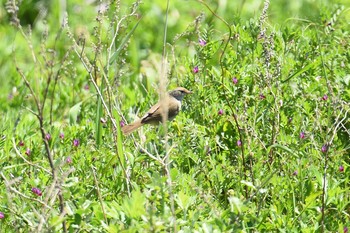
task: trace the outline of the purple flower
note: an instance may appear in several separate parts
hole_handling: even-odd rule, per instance
[[[122,119],[120,122],[120,127],[124,127],[125,125],[125,123]]]
[[[240,147],[241,147],[242,143],[241,140],[238,140],[237,142],[237,146]]]
[[[344,172],[344,168],[341,164],[339,167],[339,172]]]
[[[78,147],[80,143],[81,142],[77,139],[74,139],[73,142],[73,146]]]
[[[193,73],[198,73],[199,71],[198,65],[197,67],[196,65],[193,69]]]
[[[87,84],[84,85],[84,90],[89,90],[89,85]]]
[[[31,191],[38,196],[42,196],[42,193],[40,189],[35,187],[34,188],[33,187]]]
[[[51,140],[51,136],[48,132],[45,136],[45,138],[48,142],[49,141]]]
[[[266,98],[266,96],[261,93],[260,95],[259,93],[259,98],[262,100]]]
[[[218,112],[219,115],[223,115],[224,112],[223,109],[220,109]]]
[[[72,162],[72,160],[70,156],[69,155],[66,159],[66,163],[71,164]]]
[[[233,77],[232,80],[233,83],[236,84],[238,83],[238,79],[235,77]]]
[[[199,41],[199,45],[201,46],[205,46],[207,42],[203,39],[200,38]]]
[[[328,99],[328,96],[325,94],[321,99],[325,101]]]
[[[64,133],[62,131],[59,135],[60,140],[61,139],[64,139]]]
[[[24,146],[24,142],[22,140],[17,144],[22,147]]]
[[[298,175],[298,171],[296,169],[292,174],[293,176],[297,176]]]
[[[343,231],[344,233],[348,233],[348,227],[345,226],[343,229]]]
[[[0,219],[3,219],[5,216],[3,212],[0,212]]]
[[[28,156],[30,156],[31,152],[32,151],[28,148],[27,147],[25,154]]]
[[[326,144],[324,144],[321,149],[322,153],[326,153],[328,150],[328,145]]]
[[[300,135],[300,139],[304,139],[305,137],[305,132],[301,132]]]

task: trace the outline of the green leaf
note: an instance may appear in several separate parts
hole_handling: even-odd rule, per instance
[[[186,211],[193,202],[193,197],[187,195],[182,191],[181,191],[175,196],[177,197],[175,199],[177,203],[181,209]]]
[[[138,189],[137,191],[133,191],[131,196],[130,198],[126,198],[123,203],[121,208],[125,213],[126,215],[132,219],[140,219],[142,215],[144,215],[146,212],[145,207],[145,203],[146,199],[143,193],[141,193]]]
[[[77,123],[77,120],[80,113],[82,101],[76,104],[71,108],[70,108],[69,112],[69,116],[70,124],[72,125]]]

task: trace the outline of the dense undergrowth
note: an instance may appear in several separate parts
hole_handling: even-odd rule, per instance
[[[346,232],[350,224],[349,168],[350,142],[349,104],[350,100],[350,48],[349,3],[295,1],[296,5],[280,2],[225,2],[179,1],[168,4],[162,1],[146,2],[104,1],[100,4],[78,1],[63,1],[30,1],[21,4],[7,0],[1,13],[1,55],[4,59],[0,61],[1,79],[0,108],[3,116],[0,125],[0,232],[271,232]],[[146,112],[157,100],[160,92],[182,85],[194,92],[184,99],[182,112],[170,123],[158,127],[146,126],[127,137],[121,135],[120,127]],[[304,5],[294,11],[297,4]]]

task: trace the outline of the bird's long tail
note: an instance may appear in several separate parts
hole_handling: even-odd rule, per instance
[[[124,135],[127,135],[131,133],[143,125],[141,122],[141,120],[137,120],[139,121],[136,121],[130,124],[123,126],[121,129]]]

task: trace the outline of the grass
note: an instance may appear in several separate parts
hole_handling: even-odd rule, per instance
[[[271,231],[300,232],[347,232],[349,225],[349,127],[350,76],[349,33],[349,3],[340,0],[337,4],[327,1],[318,2],[296,1],[287,5],[282,1],[261,3],[256,1],[206,2],[199,1],[171,2],[115,2],[102,6],[77,0],[67,2],[58,0],[46,5],[41,1],[32,1],[17,7],[13,1],[8,1],[0,15],[4,20],[1,24],[1,66],[0,107],[3,119],[0,125],[0,232],[121,232],[267,232]],[[182,85],[195,93],[185,97],[182,111],[175,120],[159,127],[145,126],[130,136],[122,136],[120,129],[122,124],[130,122],[147,111],[165,91]],[[40,10],[46,9],[48,14],[38,14]]]

